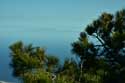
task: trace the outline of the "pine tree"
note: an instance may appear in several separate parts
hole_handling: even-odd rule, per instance
[[[116,14],[115,15],[108,13],[103,13],[99,18],[95,20],[85,28],[85,31],[81,32],[78,41],[74,42],[72,45],[73,48],[72,51],[74,53],[80,58],[80,63],[79,61],[80,66],[79,67],[82,72],[81,74],[83,74],[82,77],[79,77],[81,82],[84,81],[88,80],[87,83],[123,83],[125,82],[124,78],[125,80],[125,11],[123,8],[123,10],[116,12]],[[94,75],[98,76],[96,77],[98,78],[94,79]],[[86,78],[87,74],[89,78],[89,79]]]

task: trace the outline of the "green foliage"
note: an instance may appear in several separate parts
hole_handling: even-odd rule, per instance
[[[52,83],[51,77],[50,79],[51,74],[41,69],[36,69],[38,70],[34,70],[33,72],[26,72],[23,77],[23,82],[26,83]]]
[[[124,83],[125,81],[124,73],[121,72],[125,71],[125,62],[124,64],[125,58],[125,51],[124,53],[125,45],[125,10],[120,10],[122,11],[118,11],[115,15],[113,15],[109,13],[104,13],[96,20],[95,20],[90,24],[86,27],[85,31],[81,32],[79,40],[75,42],[72,44],[73,48],[72,50],[78,57],[79,55],[80,60],[79,65],[80,63],[83,67],[80,69],[83,70],[82,76],[81,83],[84,81],[86,83]],[[93,41],[99,40],[98,41],[98,43],[94,42],[91,42],[91,40],[88,38],[91,37],[96,38],[92,40]]]
[[[58,67],[59,63],[58,65],[59,61],[55,56],[47,56],[47,61],[46,66],[47,64],[47,70],[51,72],[55,72]]]
[[[59,61],[58,58],[57,58],[53,56],[47,56],[45,53],[44,49],[39,47],[32,47],[32,45],[25,46],[21,41],[15,43],[10,46],[11,52],[11,59],[12,57],[11,65],[13,68],[13,74],[14,76],[19,78],[22,79],[23,82],[26,83],[30,82],[31,83],[37,83],[39,80],[39,82],[50,83],[51,79],[49,78],[50,76],[46,74],[48,73],[49,74],[53,71],[51,70],[48,72],[47,73],[48,68],[50,69],[54,69],[57,64],[58,66]]]
[[[85,31],[81,32],[79,37],[77,41],[72,44],[72,52],[79,57],[80,60],[76,62],[72,59],[67,59],[65,60],[63,65],[61,66],[59,65],[59,61],[57,57],[53,56],[50,56],[46,54],[44,49],[40,47],[33,47],[31,44],[26,46],[20,41],[15,43],[10,46],[11,52],[11,58],[12,58],[11,62],[11,66],[13,69],[13,75],[18,78],[22,80],[23,83],[125,83],[125,10],[120,10],[122,11],[118,11],[115,15],[108,13],[103,13],[99,18],[95,20],[90,24],[86,27]],[[92,40],[91,40],[90,37],[96,38]],[[98,42],[92,42],[96,40],[97,41],[98,39]]]

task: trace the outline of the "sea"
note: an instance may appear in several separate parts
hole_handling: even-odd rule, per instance
[[[72,47],[71,44],[75,41],[77,41],[80,31],[81,31],[81,27],[62,27],[58,28],[50,27],[52,28],[42,27],[23,27],[25,26],[19,27],[11,27],[7,26],[5,27],[0,27],[0,81],[4,81],[17,83],[18,81],[18,79],[14,77],[13,77],[12,73],[12,69],[10,65],[11,59],[10,55],[11,51],[9,48],[9,46],[18,41],[22,41],[25,45],[32,44],[34,46],[38,46],[44,48],[46,52],[46,54],[51,55],[57,56],[60,60],[60,64],[61,63],[67,58],[71,58],[76,56],[71,52]]]

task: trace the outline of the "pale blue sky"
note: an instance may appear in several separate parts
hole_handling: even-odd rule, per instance
[[[103,12],[107,12],[114,13],[119,10],[125,8],[125,0],[0,0],[0,39],[4,40],[9,40],[13,39],[20,40],[32,40],[37,39],[35,40],[42,39],[48,41],[51,39],[49,38],[58,38],[63,37],[62,40],[63,40],[66,38],[72,40],[73,40],[74,35],[76,38],[80,32],[84,29],[86,25],[92,22],[92,20],[96,19]]]
[[[10,32],[17,31],[29,30],[30,29],[31,31],[48,30],[52,31],[56,30],[63,31],[79,31],[90,22],[94,19],[98,17],[102,12],[109,12],[113,13],[120,9],[125,8],[125,0],[0,0],[0,30],[1,32],[6,31]]]
[[[12,40],[13,38],[13,41],[20,40],[24,41],[25,40],[39,40],[39,39],[50,42],[49,41],[53,39],[50,38],[54,38],[52,42],[56,42],[55,41],[54,39],[59,39],[60,37],[63,43],[63,40],[66,40],[70,42],[78,37],[79,33],[84,29],[86,25],[92,22],[92,20],[96,19],[102,12],[106,12],[115,13],[115,12],[124,8],[125,8],[125,0],[0,0],[0,39],[3,41]]]

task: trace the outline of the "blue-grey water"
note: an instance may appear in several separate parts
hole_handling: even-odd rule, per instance
[[[11,59],[10,56],[10,51],[9,46],[15,42],[20,40],[24,42],[25,44],[29,44],[32,43],[34,47],[35,46],[39,46],[42,47],[46,49],[46,53],[54,55],[58,57],[63,61],[65,58],[70,57],[72,56],[71,49],[71,43],[76,40],[80,31],[80,26],[78,30],[77,28],[79,27],[72,28],[72,30],[69,26],[69,28],[61,27],[63,28],[41,28],[43,27],[35,28],[27,28],[23,27],[18,28],[4,27],[0,27],[0,80],[4,81],[17,82],[17,79],[12,76],[12,69],[9,65]]]

